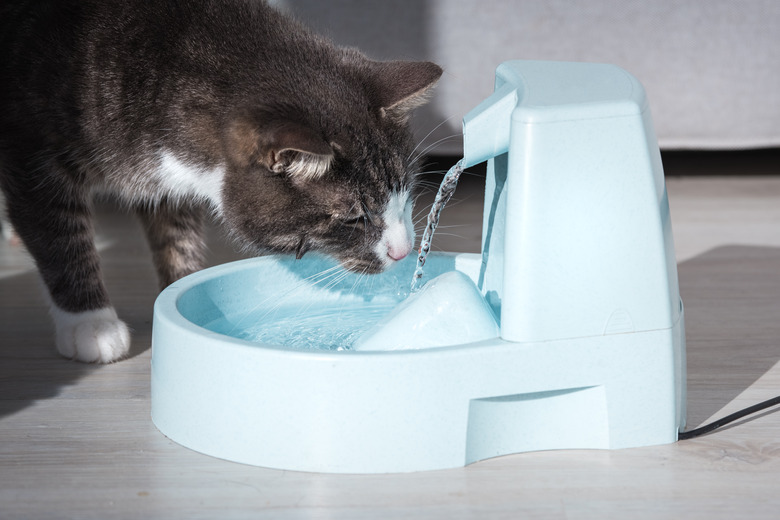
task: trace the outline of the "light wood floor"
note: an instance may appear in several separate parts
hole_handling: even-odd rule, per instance
[[[513,518],[576,519],[631,518],[780,518],[780,413],[766,413],[705,437],[663,446],[612,451],[563,451],[528,453],[486,460],[461,469],[409,474],[363,476],[296,473],[239,465],[194,453],[164,438],[150,422],[149,364],[152,311],[156,285],[147,250],[133,217],[102,209],[97,223],[108,287],[118,311],[135,331],[132,359],[108,366],[89,366],[66,361],[54,354],[51,326],[31,263],[18,247],[0,245],[0,519],[213,518],[320,518],[349,519],[386,518]],[[685,302],[688,352],[688,421],[691,428],[780,393],[780,153],[735,160],[729,172],[748,176],[672,176],[668,178],[682,295]],[[456,194],[461,203],[447,208],[436,246],[449,250],[476,251],[479,246],[481,195],[478,178],[468,178]],[[696,154],[668,156],[667,174],[701,173],[703,163],[720,175],[724,161]],[[213,238],[211,263],[237,258],[230,248]]]

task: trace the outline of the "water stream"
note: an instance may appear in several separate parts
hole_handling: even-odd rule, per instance
[[[424,273],[423,268],[428,254],[430,250],[433,236],[439,221],[441,212],[454,193],[459,179],[463,171],[462,158],[445,174],[427,218],[427,224],[421,240],[416,269],[413,275],[411,286],[411,292],[417,292],[424,284],[422,280]]]

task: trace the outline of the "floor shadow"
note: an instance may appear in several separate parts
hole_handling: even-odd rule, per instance
[[[23,250],[4,243],[0,245],[0,366],[0,418],[17,412],[41,400],[56,397],[64,388],[76,384],[83,376],[102,369],[103,365],[90,365],[64,359],[56,352],[54,328],[43,294],[43,286],[32,262]],[[153,308],[159,290],[150,253],[135,217],[107,205],[101,205],[95,220],[98,242],[107,245],[99,248],[106,287],[119,316],[132,330],[131,358],[147,353],[151,347]],[[209,226],[207,236],[208,251],[207,264],[212,265],[243,258],[215,226]]]
[[[63,387],[76,383],[91,367],[63,359],[57,354],[54,344],[54,328],[42,296],[37,273],[29,272],[0,279],[0,354],[0,417],[14,413],[41,399],[55,397]]]
[[[779,248],[735,246],[723,246],[681,263],[678,267],[681,293],[685,306],[688,378],[688,429],[693,429],[709,419],[727,405],[780,361],[780,253]]]

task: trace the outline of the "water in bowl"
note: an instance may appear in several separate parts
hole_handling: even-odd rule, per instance
[[[341,301],[321,301],[305,303],[286,304],[269,310],[265,308],[238,315],[222,317],[203,326],[214,332],[265,345],[279,345],[288,348],[333,351],[350,350],[354,341],[386,315],[400,302],[397,298],[377,298],[373,301],[353,300],[347,302]]]

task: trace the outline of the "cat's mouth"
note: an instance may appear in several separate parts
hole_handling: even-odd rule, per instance
[[[361,274],[379,274],[384,272],[393,267],[406,258],[411,251],[411,245],[407,253],[406,248],[402,248],[402,252],[393,254],[386,251],[382,254],[377,253],[376,251],[372,254],[363,256],[341,257],[339,260],[342,266],[349,271]]]
[[[359,274],[379,274],[385,271],[390,266],[385,263],[377,259],[370,260],[349,258],[351,259],[347,259],[341,260],[341,265],[347,270]]]
[[[346,251],[341,247],[336,247],[331,244],[313,242],[305,235],[285,244],[276,251],[283,254],[293,254],[297,260],[301,260],[308,252],[315,251],[337,260],[345,270],[358,274],[379,274],[396,264],[396,260],[387,254],[385,259],[376,251],[367,251],[360,247],[353,247]]]

